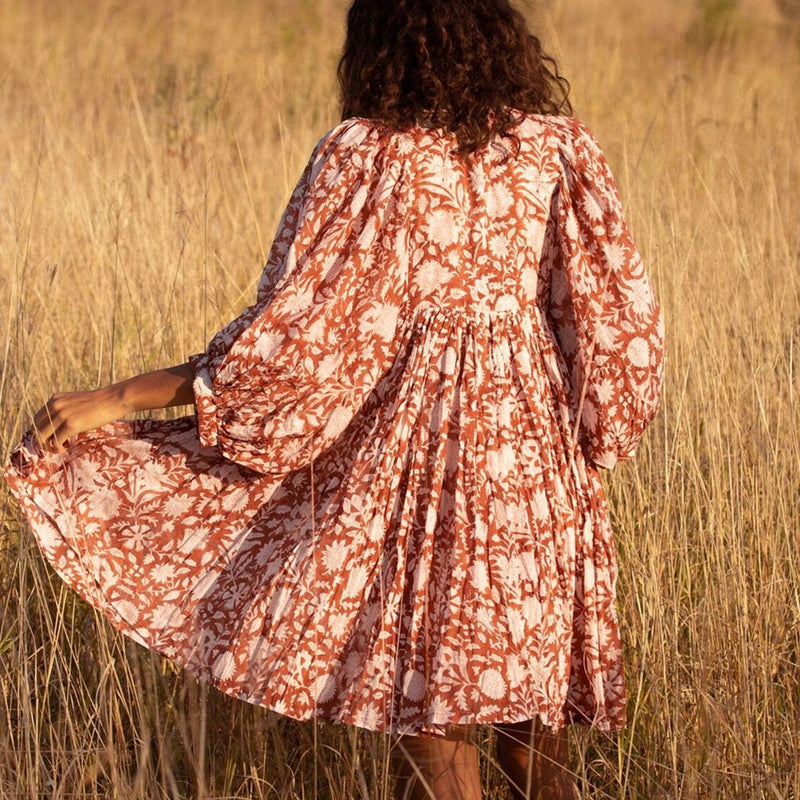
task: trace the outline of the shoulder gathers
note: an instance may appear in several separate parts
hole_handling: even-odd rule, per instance
[[[440,152],[458,146],[455,136],[438,129],[416,126],[406,130],[398,130],[379,120],[360,117],[353,117],[341,121],[324,134],[315,148],[311,159],[312,163],[350,158],[354,153],[374,166],[376,160],[380,163],[386,156],[389,160],[415,152],[423,154],[433,151]],[[554,158],[561,161],[564,166],[580,169],[585,163],[601,156],[600,147],[590,129],[581,121],[574,117],[557,115],[525,114],[513,132],[519,137],[523,152],[532,150],[540,162]]]
[[[341,121],[326,132],[321,138],[315,150],[320,152],[337,147],[382,146],[399,138],[409,137],[417,139],[421,134],[432,139],[452,138],[455,143],[454,135],[446,133],[439,129],[420,126],[414,126],[407,130],[397,130],[380,120],[361,117],[352,117]],[[566,151],[581,145],[597,145],[594,135],[585,123],[575,117],[560,115],[547,115],[530,113],[524,115],[514,132],[526,139],[531,138],[538,139],[554,137]]]
[[[523,119],[517,130],[523,141],[528,142],[538,150],[549,144],[557,151],[564,163],[573,164],[581,159],[581,154],[599,152],[600,148],[593,134],[585,123],[572,116],[529,114]]]
[[[319,141],[314,150],[312,158],[326,158],[339,151],[344,153],[357,150],[361,151],[380,150],[384,149],[391,143],[398,133],[379,121],[365,118],[354,117],[343,120],[325,133]]]

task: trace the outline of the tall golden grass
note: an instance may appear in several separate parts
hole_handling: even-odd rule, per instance
[[[630,697],[628,728],[614,739],[586,730],[573,731],[574,763],[585,798],[800,798],[800,434],[798,426],[800,323],[800,36],[767,0],[716,3],[569,0],[532,10],[538,26],[572,79],[578,114],[594,129],[615,169],[630,220],[657,287],[667,320],[668,368],[662,409],[637,459],[608,478],[622,568],[619,595]],[[184,359],[250,300],[281,207],[313,144],[338,119],[334,72],[342,30],[344,0],[193,0],[1,1],[0,10],[0,451],[7,454],[34,409],[55,390],[88,387]],[[2,621],[0,629],[0,795],[4,798],[245,798],[374,800],[390,796],[384,737],[326,725],[298,724],[212,693],[121,637],[62,586],[40,559],[3,487],[0,491]],[[491,757],[491,731],[483,737],[486,797],[507,797]]]

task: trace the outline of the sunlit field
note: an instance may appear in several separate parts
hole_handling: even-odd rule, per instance
[[[575,729],[573,762],[584,798],[800,799],[800,87],[800,8],[790,0],[675,0],[664,4],[619,0],[565,0],[528,8],[534,24],[572,82],[576,113],[595,131],[616,174],[628,216],[666,312],[668,360],[662,407],[635,461],[607,475],[620,559],[619,597],[629,693],[629,726],[617,737]],[[55,390],[92,387],[144,370],[181,362],[254,298],[255,287],[279,214],[315,142],[338,120],[335,70],[342,33],[344,0],[74,0],[0,0],[0,454],[4,459],[37,407]],[[326,724],[299,724],[210,691],[116,633],[52,576],[0,482],[0,684],[0,798],[274,798],[278,800],[387,800],[390,795],[385,737]],[[486,798],[506,798],[487,729],[481,734]]]

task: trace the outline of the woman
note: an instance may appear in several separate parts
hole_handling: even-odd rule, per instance
[[[568,769],[565,724],[582,721],[610,731],[624,723],[624,692],[614,600],[615,554],[598,470],[630,456],[656,410],[663,367],[660,312],[625,223],[607,162],[587,128],[567,115],[566,83],[508,0],[354,0],[340,70],[344,120],[321,139],[288,204],[253,304],[186,363],[94,391],[53,395],[13,456],[7,477],[48,559],[65,579],[125,633],[235,696],[299,719],[323,717],[393,734],[398,797],[479,798],[477,752],[469,740],[474,725],[497,725],[499,758],[516,798],[577,797]],[[193,403],[197,415],[170,421],[114,421],[132,411]]]

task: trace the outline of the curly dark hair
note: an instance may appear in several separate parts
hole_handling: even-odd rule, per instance
[[[506,0],[354,0],[348,12],[346,41],[338,69],[343,117],[372,117],[402,131],[416,124],[446,129],[456,135],[460,151],[471,152],[488,143],[495,135],[504,136],[520,121],[520,113],[572,114],[568,82],[559,72],[555,60],[544,52],[539,39],[529,31],[524,16]]]

